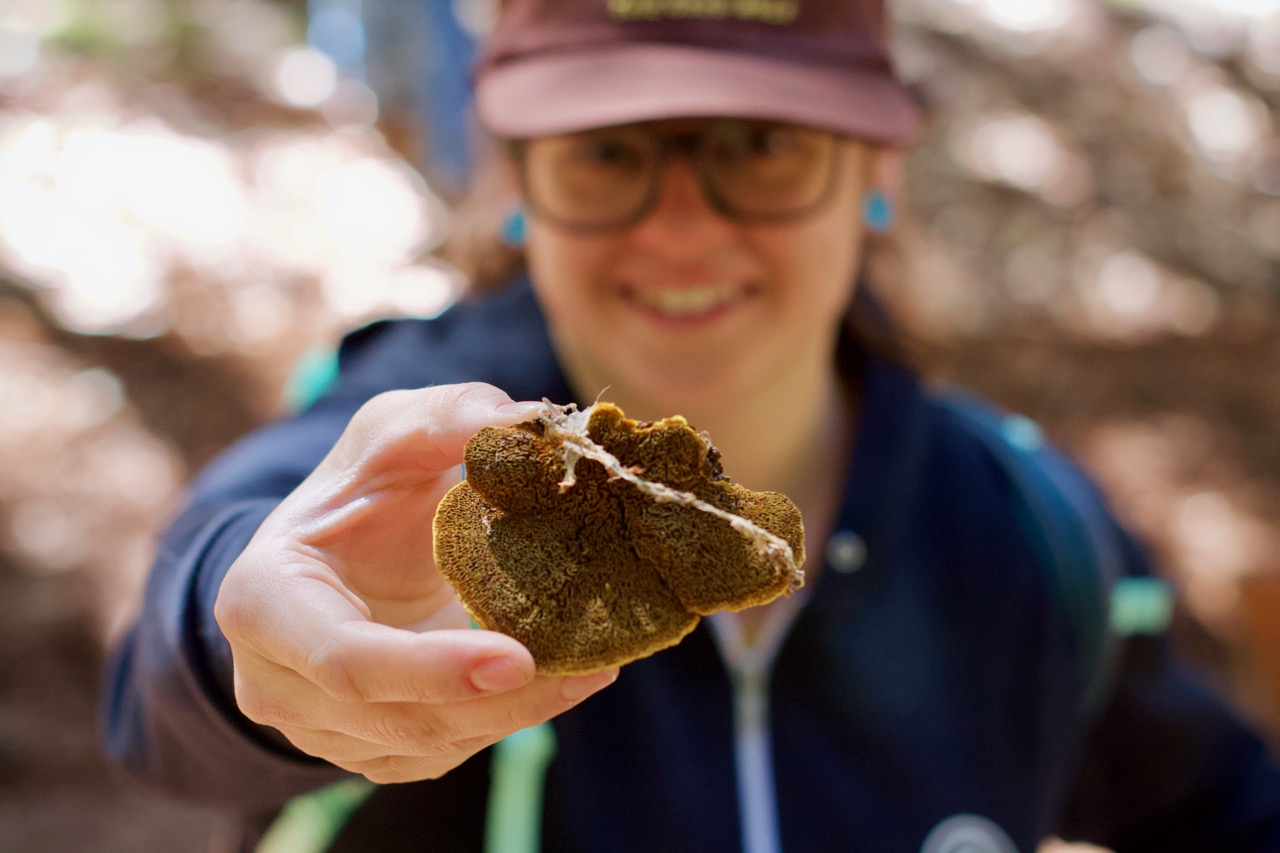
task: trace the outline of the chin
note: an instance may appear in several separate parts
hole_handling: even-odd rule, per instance
[[[699,426],[694,419],[699,412],[717,412],[733,407],[734,402],[743,396],[745,382],[738,371],[720,368],[695,370],[685,365],[673,370],[648,370],[628,386],[636,391],[636,396],[647,411],[646,417],[660,417],[678,414],[689,417],[694,426]],[[636,363],[645,363],[641,358]]]

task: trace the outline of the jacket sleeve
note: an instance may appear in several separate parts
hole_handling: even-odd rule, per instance
[[[1088,736],[1063,828],[1062,837],[1105,845],[1118,853],[1234,851],[1238,853],[1280,852],[1280,769],[1265,743],[1231,710],[1201,673],[1179,661],[1168,637],[1159,634],[1128,637],[1119,651],[1110,697]],[[1130,564],[1138,574],[1146,574],[1146,562],[1141,550],[1129,537],[1123,537]]]
[[[186,507],[160,540],[139,616],[110,661],[103,692],[102,719],[108,759],[145,784],[185,798],[254,812],[271,811],[293,796],[344,776],[343,771],[298,752],[277,731],[251,723],[235,706],[230,649],[211,614],[222,579],[269,512],[312,470],[338,438],[355,407],[332,398],[295,417],[266,428],[241,441],[212,464],[193,484]]]

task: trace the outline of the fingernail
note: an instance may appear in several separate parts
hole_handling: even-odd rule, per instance
[[[511,690],[522,686],[530,680],[531,676],[520,664],[510,658],[504,657],[496,657],[485,660],[472,669],[470,676],[471,683],[478,690],[485,692],[495,692]]]
[[[618,678],[618,669],[613,669],[607,671],[586,675],[566,677],[562,683],[560,693],[563,700],[576,702],[613,683]]]
[[[538,402],[511,402],[499,406],[495,409],[498,413],[506,417],[521,418],[526,420],[531,419],[543,408],[543,404]]]

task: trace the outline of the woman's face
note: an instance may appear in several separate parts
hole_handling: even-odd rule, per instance
[[[582,233],[551,222],[535,210],[528,224],[526,251],[535,288],[549,321],[553,339],[577,392],[589,399],[609,386],[609,399],[639,407],[634,416],[649,418],[734,405],[735,400],[786,382],[824,380],[834,368],[833,351],[837,333],[851,296],[860,259],[861,201],[866,184],[868,149],[844,139],[835,141],[829,191],[814,209],[786,222],[741,222],[717,212],[703,191],[689,156],[668,156],[652,206],[638,222],[604,233]],[[524,186],[561,180],[546,156],[525,156]],[[698,130],[706,121],[658,122],[658,129]],[[749,204],[752,198],[739,192],[738,204]]]

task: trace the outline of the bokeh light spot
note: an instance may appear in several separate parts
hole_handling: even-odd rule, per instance
[[[332,59],[321,51],[308,47],[295,47],[284,52],[279,58],[274,79],[276,94],[287,105],[301,109],[310,109],[318,107],[333,93],[338,81],[337,69]]]

